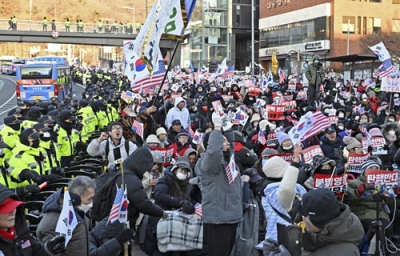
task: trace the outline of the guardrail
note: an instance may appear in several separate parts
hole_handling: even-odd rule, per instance
[[[99,32],[98,29],[97,24],[91,23],[84,23],[83,33],[104,33],[113,34],[111,33],[118,34],[132,34],[127,32],[126,25],[118,25],[118,31],[114,31],[113,24],[108,24],[109,30],[106,30],[106,24],[103,24],[102,32]],[[34,21],[24,20],[18,21],[17,19],[17,27],[16,31],[34,31],[43,32],[43,26],[42,21]],[[12,31],[9,25],[9,20],[0,19],[0,30],[8,30]],[[55,22],[56,30],[60,32],[68,32],[65,26],[65,22]],[[78,33],[78,27],[76,22],[70,22],[70,27],[69,32]],[[52,31],[52,25],[50,20],[47,25],[47,31],[50,32]],[[131,25],[131,29],[133,29],[133,34],[136,34],[140,31],[136,31],[136,28]]]

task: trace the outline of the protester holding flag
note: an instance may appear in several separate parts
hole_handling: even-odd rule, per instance
[[[38,241],[35,236],[32,235],[31,231],[27,226],[25,218],[24,205],[25,203],[18,198],[18,196],[5,186],[0,184],[0,249],[1,255],[10,256],[24,255],[25,256],[56,256],[65,251],[65,236],[56,236],[43,244]]]
[[[43,211],[44,215],[36,231],[37,236],[40,241],[45,242],[57,236],[56,227],[60,222],[63,223],[65,218],[70,221],[76,222],[77,224],[70,233],[65,234],[69,240],[64,253],[63,256],[89,255],[89,230],[91,220],[89,218],[86,213],[92,208],[92,199],[94,195],[95,187],[95,182],[90,177],[84,176],[76,176],[70,183],[67,192],[61,189],[47,198],[43,206]],[[64,213],[63,208],[68,207],[68,203],[72,204],[73,211],[65,211],[66,216],[62,216],[61,213]],[[62,193],[69,193],[71,202],[65,202],[64,202]]]
[[[242,180],[238,177],[233,177],[233,182],[229,184],[227,167],[230,162],[233,147],[234,135],[230,132],[222,133],[223,118],[217,113],[213,113],[212,118],[214,128],[209,137],[205,153],[203,153],[196,164],[195,171],[202,184],[202,206],[204,229],[204,242],[208,249],[208,255],[229,256],[233,248],[236,236],[237,224],[241,221],[242,215]],[[230,172],[237,173],[239,170],[230,170]],[[232,167],[235,168],[235,163]]]

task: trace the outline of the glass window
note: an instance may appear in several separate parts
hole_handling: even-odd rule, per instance
[[[240,21],[240,15],[241,17],[240,13],[241,9],[240,11],[240,5],[237,5],[236,8],[236,25],[240,26],[241,22]]]
[[[373,18],[369,18],[368,27],[368,33],[377,33],[381,31],[381,18],[377,18],[371,17]]]
[[[354,34],[355,32],[355,17],[349,16],[343,16],[342,21],[342,33],[347,33]]]

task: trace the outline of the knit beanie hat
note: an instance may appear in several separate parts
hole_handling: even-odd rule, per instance
[[[383,136],[380,129],[378,128],[373,128],[369,130],[369,134],[373,137],[383,137]]]
[[[270,157],[268,156],[272,155],[279,154],[277,153],[279,152],[274,149],[268,148],[266,148],[262,151],[261,156],[262,157]]]
[[[354,149],[356,147],[361,147],[361,143],[356,139],[352,137],[346,136],[343,138],[343,142],[346,144],[346,148],[349,150]]]
[[[160,142],[157,136],[153,134],[151,134],[147,137],[146,142],[147,143],[155,143],[159,144]]]
[[[379,169],[380,169],[380,167],[378,163],[372,160],[368,160],[362,164],[361,169],[361,170],[363,174],[369,169],[375,167]]]
[[[283,177],[286,170],[289,166],[289,163],[284,160],[280,157],[278,156],[274,156],[267,160],[262,169],[267,178],[281,178]]]
[[[291,140],[290,136],[287,134],[282,132],[278,132],[277,134],[278,142],[280,145],[286,140]]]

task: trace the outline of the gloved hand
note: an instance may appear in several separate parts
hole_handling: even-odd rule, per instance
[[[364,194],[365,190],[365,184],[360,184],[356,190],[356,194],[359,196],[362,196],[360,195]]]
[[[55,255],[63,252],[66,250],[65,245],[65,236],[63,235],[59,235],[55,237],[48,241],[47,241],[45,245],[50,252]]]
[[[25,169],[20,172],[19,177],[18,177],[21,182],[24,181],[28,180],[32,180],[37,183],[40,183],[40,176],[36,171],[27,169]]]
[[[28,193],[32,194],[39,193],[40,191],[40,189],[38,185],[34,184],[30,185],[28,185],[24,187],[23,186],[25,193],[26,194],[30,194]]]
[[[87,147],[86,143],[85,143],[78,141],[77,143],[76,141],[75,147],[78,149],[85,149]]]
[[[50,182],[54,182],[59,180],[65,177],[55,174],[50,174],[48,175],[42,175],[41,178],[41,182],[37,182],[39,183],[42,183],[47,181]]]
[[[115,237],[121,246],[122,247],[124,243],[130,240],[132,240],[134,239],[134,235],[133,230],[129,229],[127,229],[122,231]]]
[[[191,202],[187,200],[183,200],[180,204],[180,206],[183,212],[187,214],[193,214],[195,210],[194,207],[194,206]]]
[[[212,115],[212,121],[214,125],[214,127],[218,127],[216,126],[222,127],[223,121],[223,117],[221,117],[218,113],[214,112]]]
[[[268,255],[271,256],[291,256],[290,252],[288,251],[284,245],[279,245],[278,250],[279,248],[279,252],[275,253],[277,252],[272,252]]]
[[[51,168],[49,173],[59,175],[65,177],[65,174],[63,169],[59,167],[53,167]]]

